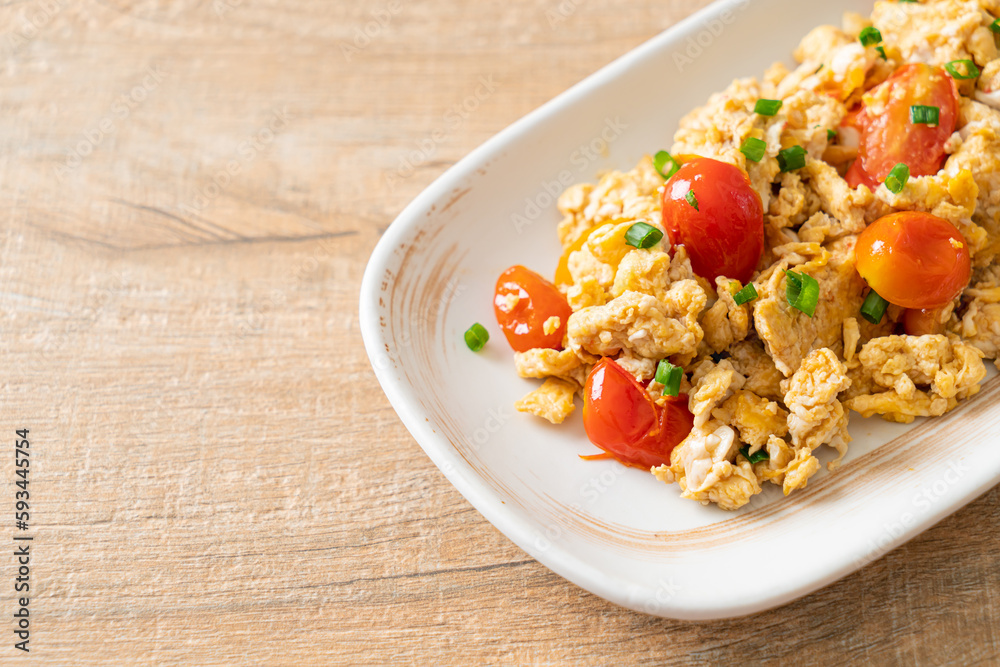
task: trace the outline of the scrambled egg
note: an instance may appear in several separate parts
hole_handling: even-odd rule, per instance
[[[747,504],[766,481],[780,486],[785,494],[804,487],[821,466],[814,452],[823,445],[838,451],[832,470],[848,451],[850,411],[900,422],[944,414],[978,392],[986,373],[983,360],[1000,356],[1000,230],[1000,54],[990,25],[1000,13],[1000,0],[926,0],[922,2],[876,2],[871,18],[847,13],[841,26],[820,26],[807,35],[795,51],[796,69],[777,63],[760,79],[738,79],[682,119],[670,151],[672,155],[716,158],[745,170],[764,207],[765,255],[751,281],[759,297],[740,306],[733,296],[743,285],[722,277],[713,284],[694,274],[684,246],[672,248],[667,240],[642,251],[625,243],[626,230],[640,220],[663,230],[659,195],[664,181],[647,155],[632,171],[606,173],[597,184],[572,185],[558,200],[566,277],[558,283],[572,309],[562,350],[533,350],[515,355],[519,375],[546,381],[517,404],[517,408],[559,424],[574,411],[574,400],[600,357],[611,357],[643,383],[653,378],[658,360],[667,359],[686,370],[681,389],[694,416],[694,429],[673,451],[669,464],[651,470],[660,481],[678,484],[682,497],[732,510]],[[946,144],[947,159],[939,174],[911,178],[901,193],[850,187],[842,175],[858,154],[858,140],[839,126],[853,107],[904,63],[941,65],[967,58],[982,70],[980,78],[955,82],[961,94],[957,131]],[[867,287],[855,269],[854,242],[867,225],[894,211],[925,211],[951,222],[968,240],[974,268],[971,284],[940,316],[940,335],[900,336],[903,309],[892,306],[877,326],[859,316]],[[811,317],[788,305],[786,270],[810,276],[820,285],[820,299]],[[777,151],[797,144],[808,152],[804,168],[782,174]],[[767,141],[767,152],[759,162],[749,161],[739,148],[750,137]],[[859,35],[872,26],[881,31],[883,52],[860,43]],[[784,105],[773,117],[754,112],[758,99],[779,99]],[[877,94],[866,96],[868,108],[878,108]]]

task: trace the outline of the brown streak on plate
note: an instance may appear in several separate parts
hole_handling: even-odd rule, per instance
[[[397,365],[411,387],[433,386],[444,382],[432,363],[431,345],[436,341],[443,346],[447,343],[439,328],[443,323],[451,305],[451,299],[444,299],[443,290],[457,273],[457,268],[468,253],[459,253],[457,244],[440,253],[426,277],[411,277],[410,272],[417,273],[416,255],[434,244],[446,224],[445,220],[437,217],[432,225],[422,228],[409,243],[402,244],[397,250],[402,256],[388,295],[387,313],[400,312],[389,329],[395,351],[410,347],[415,357],[413,364],[401,363]],[[510,502],[527,510],[509,487],[493,474],[478,456],[462,429],[432,391],[417,395],[417,400],[455,450],[474,472],[499,494]],[[424,330],[413,332],[406,323],[425,321],[427,326]],[[467,193],[468,188],[458,194],[442,209],[442,213]],[[426,317],[435,301],[442,305],[434,317]],[[399,335],[408,331],[410,341],[406,344],[399,340]]]
[[[454,205],[466,196],[471,190],[471,188],[467,188],[454,191],[451,199],[441,208],[441,213],[445,213]]]

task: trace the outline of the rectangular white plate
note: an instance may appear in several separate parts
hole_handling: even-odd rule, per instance
[[[492,316],[492,294],[498,274],[515,263],[552,275],[559,253],[554,198],[566,185],[592,179],[600,169],[630,169],[642,155],[669,147],[679,119],[738,76],[759,76],[775,60],[787,60],[801,37],[818,24],[839,22],[843,11],[871,12],[870,1],[724,0],[689,18],[595,74],[494,137],[447,172],[406,208],[380,241],[365,272],[360,301],[363,338],[378,379],[406,427],[459,491],[489,520],[535,559],[587,590],[626,607],[661,616],[693,620],[738,616],[778,606],[830,583],[905,542],[991,488],[1000,478],[998,383],[991,378],[981,394],[946,417],[903,427],[852,415],[850,454],[835,475],[824,471],[787,499],[772,485],[739,513],[729,513],[678,498],[678,487],[663,485],[649,474],[608,462],[583,462],[577,455],[597,452],[586,439],[577,413],[560,428],[514,412],[512,404],[538,384],[516,377],[511,353]],[[475,355],[463,344],[462,333],[477,320],[489,328],[493,339],[484,351]]]

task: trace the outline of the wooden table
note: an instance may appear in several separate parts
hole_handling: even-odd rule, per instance
[[[30,655],[14,649],[15,557],[0,557],[0,663],[55,664],[578,664],[798,662],[997,664],[1000,655],[1000,491],[995,490],[908,545],[842,581],[786,608],[739,620],[695,624],[648,618],[600,600],[546,570],[495,530],[452,488],[402,427],[375,380],[362,347],[356,316],[361,272],[379,236],[408,201],[474,146],[596,69],[705,4],[705,0],[483,0],[374,0],[33,0],[4,5],[0,194],[2,202],[2,428],[10,444],[17,429],[30,429],[29,530],[14,527],[15,446],[3,458],[0,498],[8,553],[30,543]],[[485,79],[494,89],[473,111],[465,103]]]

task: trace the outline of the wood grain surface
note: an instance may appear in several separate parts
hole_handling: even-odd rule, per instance
[[[0,7],[3,120],[0,124],[0,320],[2,435],[10,445],[0,467],[0,540],[13,555],[13,534],[31,535],[30,654],[14,649],[15,557],[0,558],[0,663],[77,664],[725,664],[999,664],[1000,653],[1000,491],[996,489],[917,539],[846,579],[787,607],[748,618],[710,623],[679,623],[628,612],[579,589],[540,566],[485,521],[445,480],[400,423],[372,375],[357,325],[358,290],[366,260],[381,234],[407,202],[472,148],[567,87],[702,6],[706,0],[373,0],[15,0]],[[30,428],[30,530],[14,528],[14,431]],[[734,562],[734,586],[748,570]]]

